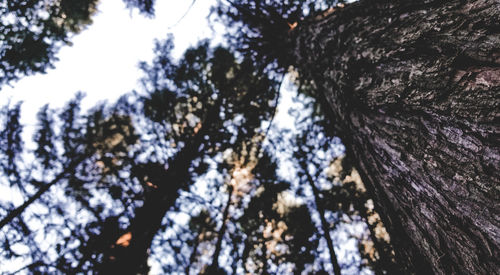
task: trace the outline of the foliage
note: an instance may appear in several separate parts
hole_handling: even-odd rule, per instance
[[[79,33],[92,23],[92,16],[96,13],[98,0],[25,0],[19,1],[1,0],[0,5],[0,86],[11,83],[18,80],[22,77],[40,73],[45,73],[49,68],[53,68],[57,60],[57,53],[63,45],[71,45],[71,37]],[[152,0],[123,0],[129,8],[138,8],[140,12],[148,16],[152,16],[154,12]]]
[[[153,0],[123,0],[129,8],[138,8],[140,12],[148,16],[153,16],[154,14],[154,5],[155,1]]]
[[[83,30],[85,26],[91,23],[91,17],[96,11],[96,0],[85,0],[71,1],[67,0],[57,1],[43,1],[39,0],[21,1],[9,1],[5,0],[1,2],[0,17],[1,21],[0,28],[0,85],[4,85],[25,75],[29,75],[40,72],[45,72],[48,67],[52,67],[56,59],[56,54],[62,44],[69,44],[70,33],[77,33]]]
[[[236,50],[244,52],[251,56],[256,63],[262,64],[262,66],[270,66],[275,70],[286,70],[293,62],[289,61],[288,53],[291,44],[291,32],[307,17],[311,18],[333,7],[337,3],[341,3],[344,1],[338,1],[328,0],[322,1],[304,0],[282,1],[255,1],[241,0],[231,1],[219,1],[218,6],[214,10],[218,17],[224,24],[230,28],[240,30],[229,33],[228,38],[232,45]]]
[[[22,151],[23,143],[21,138],[22,126],[20,123],[20,114],[21,102],[11,108],[7,105],[2,111],[4,119],[1,131],[0,129],[0,153],[2,156],[0,160],[2,170],[5,175],[10,178],[12,183],[19,183],[20,175],[17,166],[19,162],[20,155]]]
[[[137,91],[125,95],[113,104],[100,104],[87,111],[80,110],[83,94],[79,93],[61,109],[53,109],[46,105],[39,110],[32,142],[21,139],[23,128],[19,120],[21,104],[3,107],[0,134],[0,177],[2,184],[18,197],[15,203],[2,197],[2,218],[14,213],[1,227],[2,261],[22,262],[20,269],[32,273],[87,273],[130,272],[143,273],[160,270],[164,273],[199,273],[210,274],[241,273],[277,274],[327,271],[323,238],[347,220],[358,220],[366,198],[357,196],[349,185],[339,185],[324,173],[337,153],[338,139],[330,137],[327,124],[320,117],[321,109],[302,94],[301,102],[306,105],[307,112],[296,111],[298,131],[290,141],[270,126],[276,111],[282,68],[271,72],[268,67],[288,65],[280,47],[285,45],[292,24],[333,4],[329,2],[300,1],[266,2],[239,1],[228,6],[220,5],[218,11],[230,26],[244,25],[243,31],[233,36],[238,53],[221,47],[211,48],[207,40],[187,50],[179,61],[171,57],[174,42],[170,37],[155,44],[153,61],[139,64],[145,74]],[[80,32],[95,10],[95,1],[72,5],[62,1],[40,6],[42,2],[33,1],[10,5],[8,12],[27,22],[25,28],[3,26],[21,32],[4,35],[5,51],[15,48],[19,35],[36,37],[45,43],[36,56],[24,55],[25,61],[2,58],[3,71],[8,72],[0,80],[1,85],[27,74],[42,71],[54,61],[59,42],[68,42],[70,32]],[[293,180],[285,177],[279,171],[286,150],[291,151]],[[126,0],[128,7],[137,7],[152,16],[154,1]],[[150,235],[140,246],[133,243],[140,229]],[[344,263],[344,268],[362,268],[359,263]],[[289,149],[269,146],[281,142],[282,146],[291,141]],[[329,223],[321,228],[317,212]],[[319,188],[319,197],[311,193],[310,187]],[[145,255],[144,259],[131,259],[130,255]],[[11,52],[12,57],[21,58],[20,52]],[[342,196],[348,191],[355,195]],[[313,90],[304,86],[302,91]]]

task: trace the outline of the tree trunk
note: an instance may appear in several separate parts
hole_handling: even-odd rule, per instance
[[[351,4],[324,16],[305,20],[290,32],[291,54],[302,77],[312,81],[325,105],[333,124],[346,146],[348,151],[356,160],[362,179],[372,194],[393,241],[399,262],[405,265],[405,273],[434,274],[497,274],[500,269],[499,187],[500,171],[499,127],[500,117],[500,2],[496,0],[458,1],[397,1],[367,0]]]
[[[301,167],[305,173],[308,182],[313,192],[316,209],[319,213],[321,225],[323,233],[323,237],[325,238],[330,254],[330,260],[335,275],[341,275],[341,270],[334,248],[333,241],[330,234],[330,227],[325,217],[325,209],[321,200],[318,188],[316,187],[315,182],[307,168],[307,164],[301,162]]]
[[[161,175],[156,175],[151,184],[155,188],[146,194],[143,206],[137,209],[126,232],[120,236],[108,253],[104,253],[102,263],[98,268],[100,274],[148,274],[149,268],[147,264],[148,252],[154,237],[161,226],[161,223],[166,213],[174,204],[178,196],[178,191],[185,185],[189,178],[189,168],[193,160],[200,156],[203,143],[205,136],[209,134],[209,130],[219,121],[219,113],[222,100],[221,96],[209,110],[201,128],[185,145],[173,159],[169,162],[168,169]]]
[[[198,247],[203,238],[203,237],[205,233],[205,228],[203,228],[199,233],[194,240],[194,243],[192,251],[189,258],[189,262],[185,269],[185,274],[188,275],[190,274],[190,269],[192,265],[194,265],[195,262],[197,258],[198,252]]]
[[[213,256],[212,257],[212,262],[209,268],[213,273],[219,269],[219,258],[222,247],[222,243],[227,228],[227,224],[229,219],[229,207],[231,206],[231,202],[232,194],[233,189],[231,185],[228,185],[228,196],[226,204],[224,208],[223,214],[222,217],[222,224],[217,236],[217,240]]]

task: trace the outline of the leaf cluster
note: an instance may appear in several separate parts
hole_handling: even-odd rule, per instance
[[[58,1],[52,0],[48,1],[38,0],[8,1],[3,0],[0,9],[0,86],[18,79],[23,76],[45,71],[53,66],[56,59],[56,53],[63,44],[69,44],[70,34],[79,32],[92,22],[91,17],[96,11],[97,0],[64,0]]]

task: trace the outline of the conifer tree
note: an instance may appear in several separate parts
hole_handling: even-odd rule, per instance
[[[238,32],[233,35],[234,47],[252,53],[255,61],[270,64],[282,71],[293,65],[298,71],[302,82],[312,86],[316,97],[323,104],[332,126],[345,145],[371,195],[391,236],[398,260],[406,273],[434,274],[468,273],[481,274],[494,273],[500,268],[497,260],[500,246],[498,238],[498,188],[499,171],[498,124],[498,57],[500,35],[496,27],[500,17],[497,0],[446,1],[363,1],[326,7],[311,1],[240,1],[222,2],[219,11],[231,26],[238,26]]]

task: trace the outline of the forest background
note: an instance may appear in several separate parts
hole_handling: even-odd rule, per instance
[[[211,26],[219,32],[227,26],[225,40],[199,42],[182,54],[176,38],[149,30],[130,35],[134,41],[153,33],[158,38],[151,53],[138,65],[142,74],[139,82],[129,75],[137,65],[121,63],[120,56],[135,56],[129,52],[113,51],[107,55],[132,71],[95,70],[57,74],[53,92],[57,96],[60,79],[70,79],[70,84],[112,96],[121,94],[117,102],[91,104],[81,92],[63,106],[57,103],[37,108],[9,100],[2,110],[1,144],[2,192],[2,233],[2,273],[124,273],[284,274],[293,273],[377,274],[486,272],[497,268],[498,240],[495,236],[497,206],[498,126],[497,67],[494,59],[499,32],[491,26],[498,14],[488,1],[472,1],[468,7],[482,12],[464,16],[462,3],[439,4],[429,0],[419,4],[380,1],[349,4],[327,1],[262,2],[258,1],[215,2],[210,14]],[[26,1],[2,3],[1,83],[4,87],[35,78],[53,66],[58,67],[57,56],[87,31],[99,7],[97,1]],[[147,0],[128,0],[124,1],[134,18],[158,16],[166,7]],[[193,1],[169,28],[173,28],[201,17],[191,12],[198,1]],[[484,93],[476,101],[460,93],[476,88]],[[479,29],[486,29],[478,39],[465,32]],[[456,40],[457,52],[444,37]],[[88,81],[87,75],[97,74],[99,81]],[[348,157],[343,156],[345,149],[337,135],[347,144]],[[23,120],[36,112],[36,122]],[[400,112],[394,100],[407,107]],[[423,20],[416,30],[412,20]],[[393,43],[380,41],[380,33]],[[378,6],[377,12],[364,8]],[[458,182],[468,183],[466,191]],[[478,52],[468,51],[479,44]],[[479,217],[476,208],[484,206]],[[133,23],[128,30],[139,30]],[[328,55],[327,47],[337,51]],[[410,50],[410,56],[398,54]],[[22,93],[16,87],[9,92]]]

